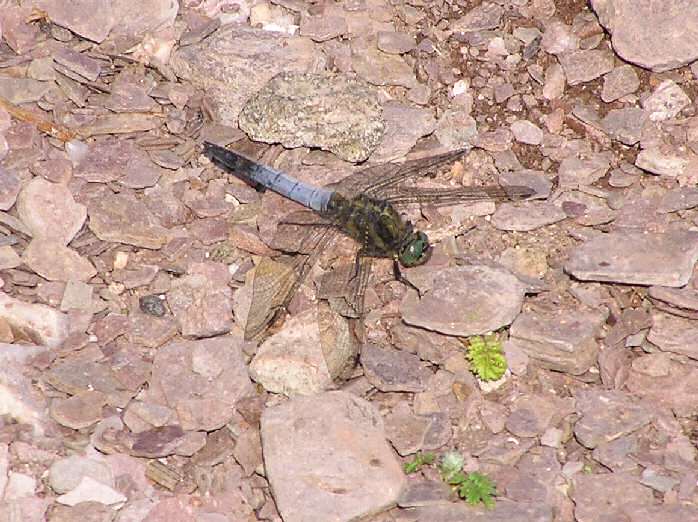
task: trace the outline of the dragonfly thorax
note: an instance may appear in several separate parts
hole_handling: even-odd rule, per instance
[[[359,195],[352,198],[347,198],[335,193],[330,201],[328,212],[343,232],[357,241],[361,246],[361,255],[397,259],[403,266],[410,267],[424,263],[428,259],[431,249],[425,233],[414,231],[412,223],[404,219],[389,202],[366,195]]]

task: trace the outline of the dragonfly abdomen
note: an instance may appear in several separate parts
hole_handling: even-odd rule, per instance
[[[300,181],[284,173],[270,167],[260,164],[241,154],[208,142],[204,142],[204,152],[214,163],[230,172],[244,181],[254,186],[262,186],[313,210],[321,212],[326,211],[333,192],[329,190],[313,186]]]

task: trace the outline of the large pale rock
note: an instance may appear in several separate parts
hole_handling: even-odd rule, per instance
[[[382,417],[368,401],[345,392],[328,392],[314,396],[297,397],[279,405],[265,410],[261,419],[261,429],[265,468],[278,509],[285,522],[305,522],[350,521],[379,512],[395,504],[405,482],[400,464],[385,439]]]
[[[239,117],[239,126],[255,140],[270,143],[282,143],[287,149],[300,146],[317,147],[333,152],[347,161],[364,161],[379,144],[384,133],[384,124],[381,118],[381,108],[376,90],[362,81],[343,76],[333,75],[281,73],[272,79],[246,103]]]
[[[316,307],[288,319],[282,330],[266,339],[260,346],[250,366],[250,377],[269,391],[288,395],[317,393],[328,389],[332,384],[332,378],[322,348]]]
[[[30,377],[24,375],[26,364],[29,359],[47,352],[46,347],[0,343],[0,415],[6,415],[18,421],[31,425],[37,434],[42,434],[48,421],[46,414],[46,400],[39,390],[35,387]]]
[[[23,260],[32,270],[49,281],[87,281],[96,275],[97,271],[89,260],[81,256],[74,250],[52,239],[33,239],[24,251]]]
[[[698,34],[694,29],[698,23],[698,11],[693,0],[663,0],[659,2],[655,0],[591,0],[591,5],[599,18],[600,23],[611,33],[613,48],[622,59],[657,72],[665,71],[681,67],[698,59]]]
[[[17,199],[17,208],[20,219],[31,231],[34,238],[49,238],[66,245],[71,241],[84,224],[87,214],[86,206],[75,202],[69,189],[64,185],[50,182],[40,177],[34,177],[22,190]]]
[[[68,316],[46,305],[25,303],[0,291],[0,317],[16,329],[37,342],[50,348],[57,348],[68,336],[70,324]]]

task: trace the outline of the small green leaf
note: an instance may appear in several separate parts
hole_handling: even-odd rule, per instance
[[[493,497],[496,495],[496,487],[492,480],[479,472],[474,472],[467,475],[457,488],[458,495],[472,505],[482,504],[489,508],[493,507],[495,502]]]
[[[410,474],[419,471],[425,465],[431,464],[435,461],[436,457],[435,453],[428,452],[424,453],[418,452],[414,457],[412,461],[404,463],[403,467],[405,474]]]
[[[492,381],[500,379],[506,371],[507,367],[507,363],[502,351],[501,343],[494,334],[483,337],[481,336],[475,336],[469,340],[469,348],[466,355],[471,364],[472,371],[483,381]]]

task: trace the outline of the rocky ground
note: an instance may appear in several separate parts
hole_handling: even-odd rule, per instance
[[[698,271],[698,68],[697,11],[691,0],[565,0],[427,1],[181,0],[0,0],[0,521],[350,521],[668,522],[698,520]],[[438,246],[429,264],[404,272],[423,295],[392,279],[390,263],[376,260],[366,296],[367,339],[353,368],[349,322],[313,296],[323,273],[351,259],[351,243],[341,242],[326,252],[290,306],[290,314],[261,345],[242,340],[255,265],[274,254],[276,224],[294,205],[270,193],[261,194],[215,168],[199,153],[202,139],[245,150],[316,185],[336,181],[364,166],[468,146],[470,152],[429,184],[524,184],[537,190],[536,200],[410,210]],[[402,466],[420,452],[461,453],[465,472],[479,471],[497,483],[495,508],[468,505],[442,482],[434,465],[405,476]],[[501,331],[509,369],[500,382],[483,383],[471,373],[460,338]]]

